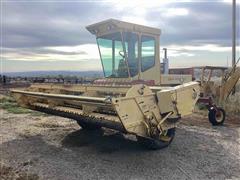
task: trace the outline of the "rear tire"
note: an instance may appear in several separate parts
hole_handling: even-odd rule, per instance
[[[77,121],[78,125],[83,129],[90,130],[98,130],[102,128],[100,127],[102,126],[98,125],[92,123],[88,123],[81,121]]]
[[[225,110],[221,108],[217,108],[218,110],[218,111],[214,108],[213,108],[209,110],[208,117],[210,122],[213,126],[222,125],[223,125],[223,124],[225,120],[226,115]]]
[[[140,136],[136,136],[137,138],[137,140],[140,144],[148,149],[152,150],[156,150],[164,148],[171,144],[172,141],[175,135],[175,128],[170,128],[172,129],[167,130],[167,132],[165,136],[162,137],[166,139],[165,140],[161,139],[162,138],[158,139],[148,138]]]

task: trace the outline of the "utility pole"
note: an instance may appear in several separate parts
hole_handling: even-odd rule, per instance
[[[236,0],[232,0],[232,67],[233,69],[236,63]],[[236,94],[235,93],[236,90],[234,86],[232,93],[232,94]]]
[[[233,0],[232,3],[233,3],[232,8],[232,66],[233,68],[236,63],[236,0]]]

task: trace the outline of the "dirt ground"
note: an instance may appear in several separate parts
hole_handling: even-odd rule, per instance
[[[0,146],[0,156],[1,162],[0,175],[0,179],[36,180],[39,179],[71,180],[78,179],[215,179],[219,180],[224,179],[240,179],[240,120],[239,116],[228,118],[224,126],[220,127],[212,127],[208,122],[206,118],[200,115],[195,115],[182,119],[177,128],[175,139],[170,146],[164,149],[156,151],[150,151],[145,149],[138,144],[133,136],[125,135],[109,130],[91,132],[83,130],[73,121],[68,119],[53,116],[26,114],[12,114],[0,108],[1,125],[0,132],[1,141]]]

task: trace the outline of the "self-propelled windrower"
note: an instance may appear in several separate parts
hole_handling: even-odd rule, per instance
[[[86,27],[90,32],[96,36],[103,69],[105,78],[94,82],[94,84],[87,84],[83,85],[75,84],[32,84],[30,87],[23,90],[11,90],[11,93],[20,105],[34,110],[69,118],[76,120],[81,127],[89,130],[96,129],[103,127],[114,129],[122,132],[136,135],[138,141],[143,144],[152,149],[159,149],[167,146],[171,143],[174,136],[176,123],[184,116],[191,114],[198,99],[200,91],[199,83],[195,82],[191,82],[191,76],[185,75],[162,75],[160,69],[159,46],[160,30],[158,29],[111,19]]]

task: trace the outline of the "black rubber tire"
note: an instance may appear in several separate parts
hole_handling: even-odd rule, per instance
[[[214,108],[210,109],[208,114],[209,122],[214,126],[224,125],[222,124],[224,123],[226,116],[226,114],[224,109],[218,107],[217,109],[221,112],[222,117],[219,121],[219,119],[217,119],[216,114],[217,112]]]
[[[100,125],[96,125],[91,123],[87,123],[82,121],[77,121],[78,125],[83,129],[90,130],[97,130],[101,129],[101,126]]]
[[[175,135],[175,128],[171,128],[173,129],[169,129],[167,133],[167,136],[171,138],[170,139],[169,141],[163,141],[159,139],[148,138],[139,136],[136,136],[137,138],[138,143],[147,148],[147,149],[154,150],[158,150],[166,147],[170,145]]]

